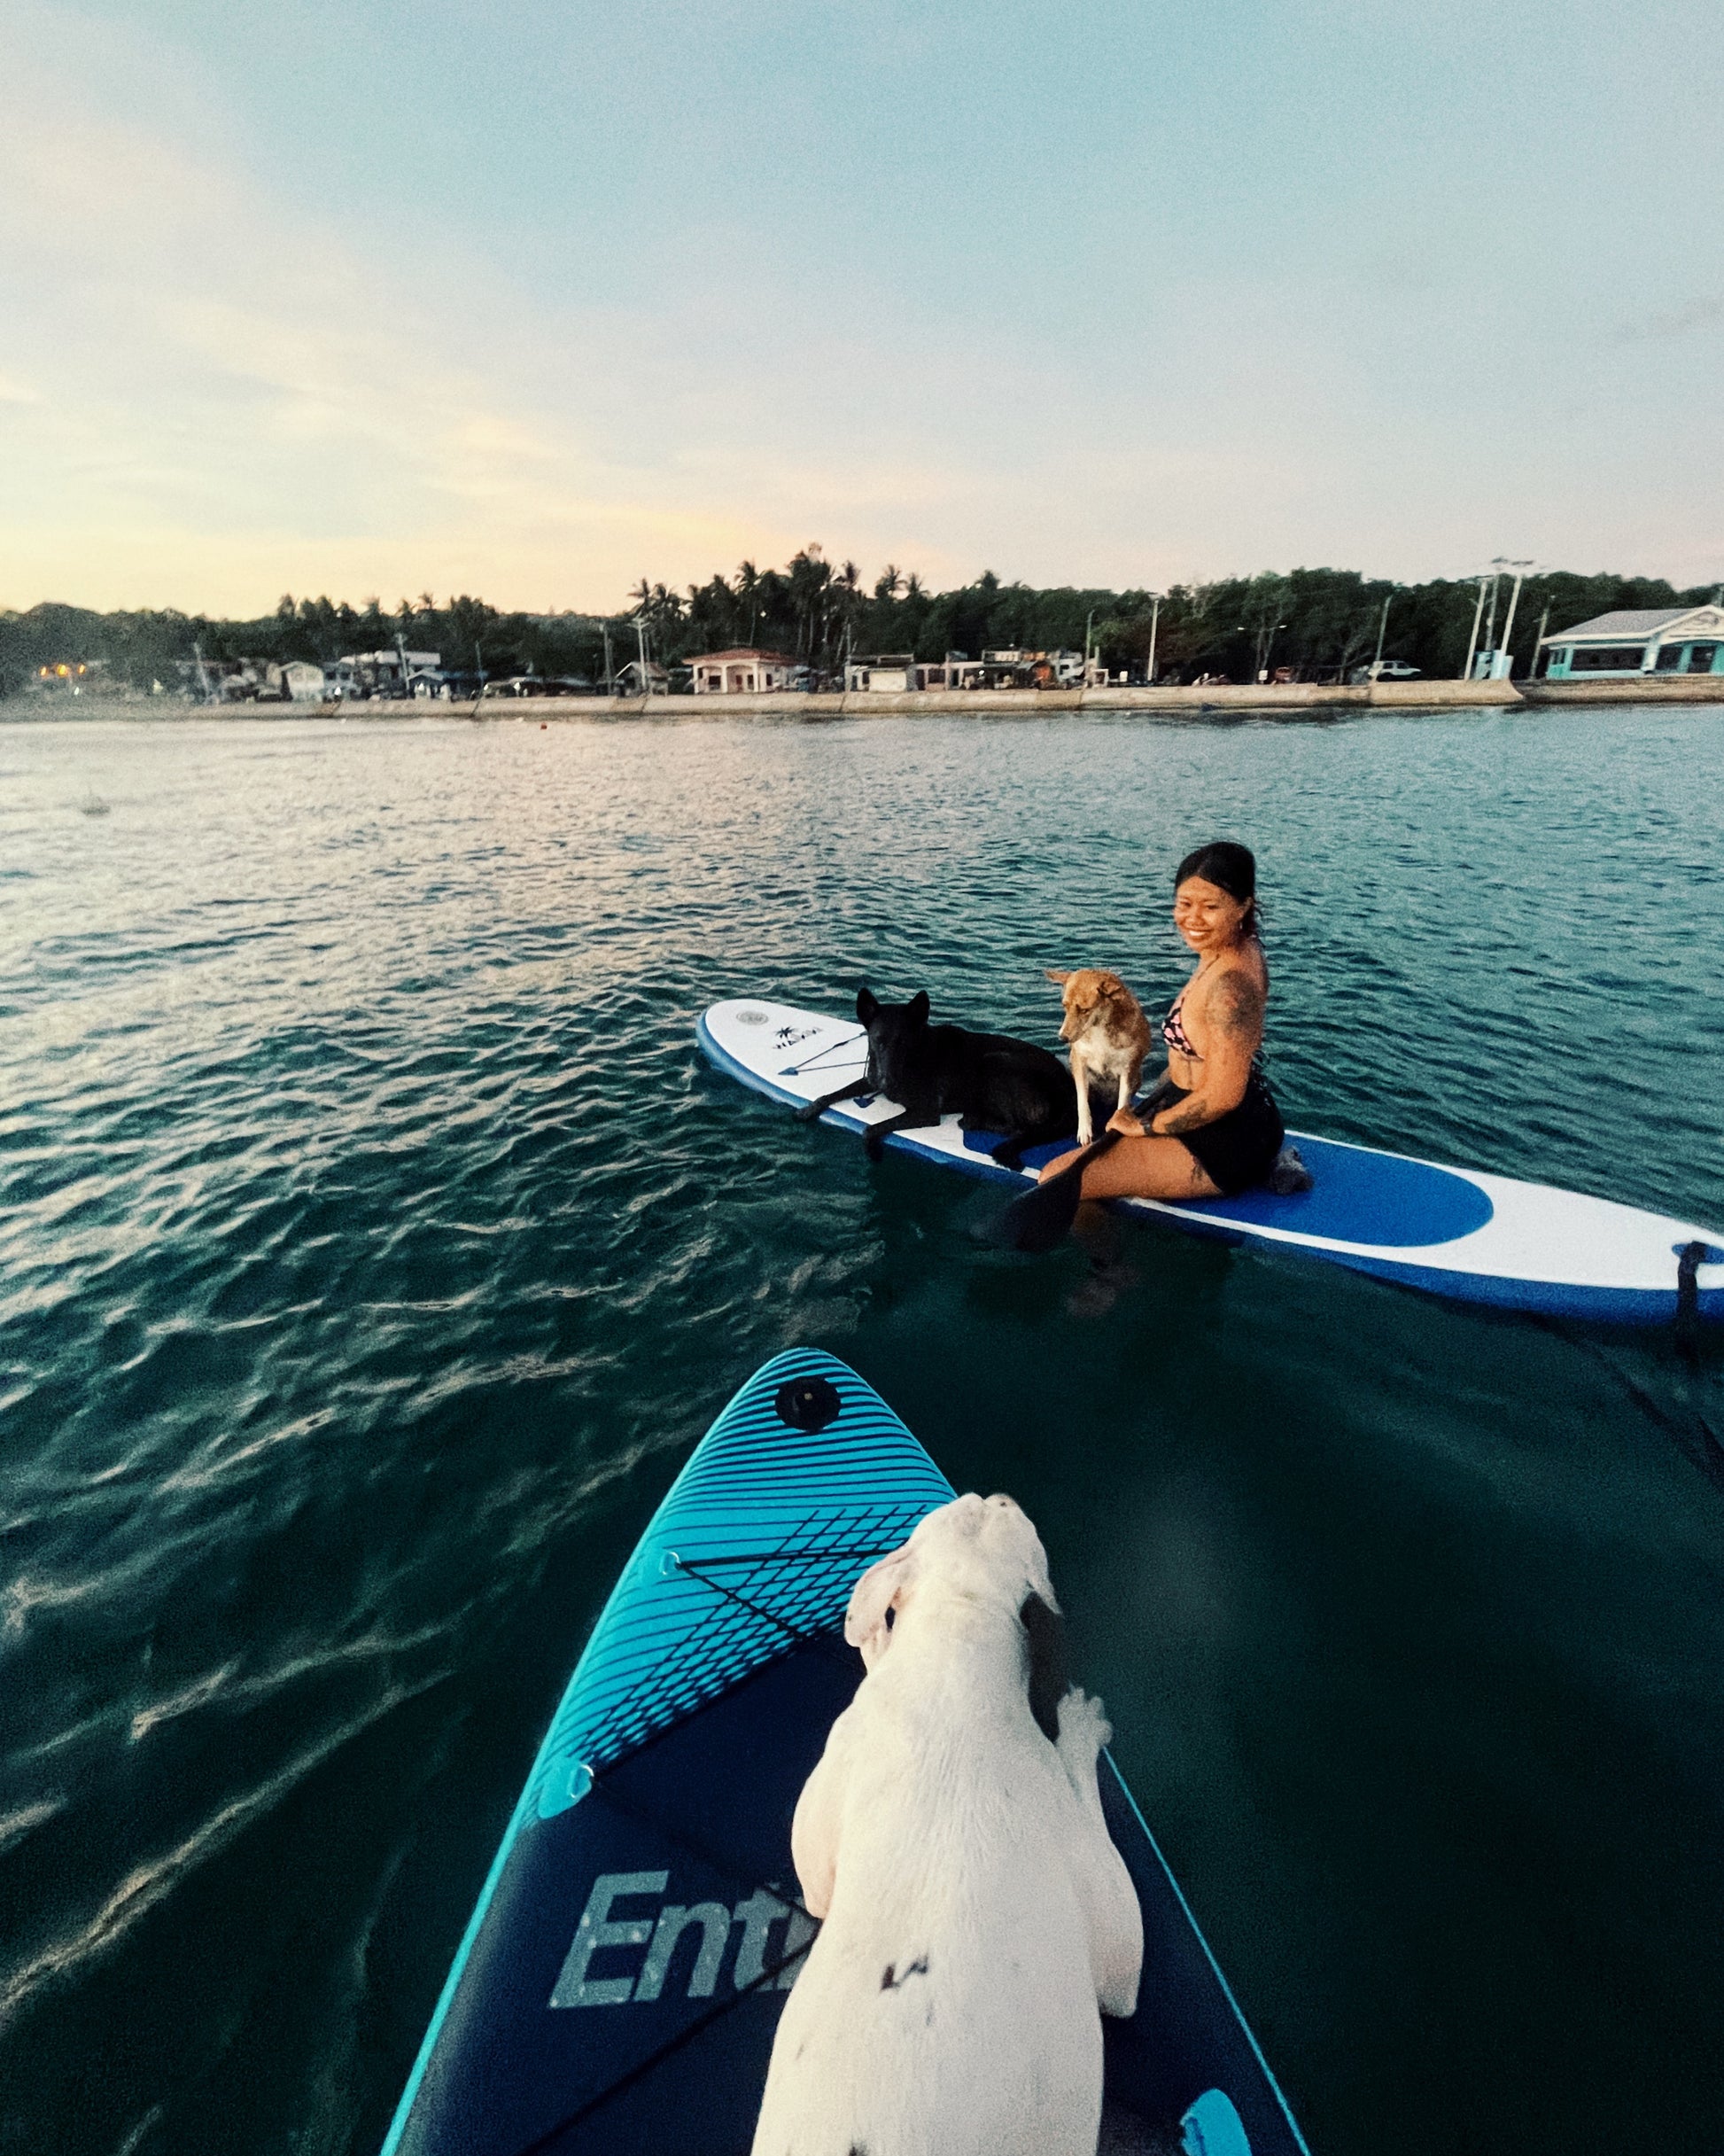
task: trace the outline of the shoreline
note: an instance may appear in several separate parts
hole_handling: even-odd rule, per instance
[[[721,717],[734,715],[777,715],[833,719],[886,715],[1028,715],[1055,711],[1269,716],[1372,711],[1414,712],[1621,704],[1724,704],[1724,677],[1703,676],[1624,682],[1435,681],[1351,685],[1290,684],[1085,689],[888,692],[775,692],[758,694],[615,697],[592,697],[466,700],[446,706],[450,714],[477,719],[571,716],[601,708],[622,716]],[[339,712],[339,704],[312,707],[326,717]]]
[[[774,716],[826,720],[925,715],[1026,716],[1060,712],[1270,717],[1382,711],[1410,713],[1621,704],[1724,704],[1724,676],[1705,675],[1585,681],[1434,681],[1326,685],[1309,683],[1037,690],[940,690],[905,692],[784,691],[737,695],[532,697],[344,703],[185,704],[170,698],[19,697],[0,702],[0,720],[9,717],[224,717],[259,720],[359,717],[375,720],[437,717],[498,720],[594,716],[714,719],[734,716]]]

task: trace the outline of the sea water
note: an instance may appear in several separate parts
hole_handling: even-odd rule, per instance
[[[1319,1132],[1576,1186],[1724,1226],[1724,711],[1650,709],[1195,722],[1068,713],[1044,720],[55,722],[0,729],[0,2150],[64,2156],[370,2152],[382,2136],[454,1944],[550,1711],[619,1563],[704,1426],[761,1359],[801,1342],[844,1356],[897,1407],[959,1487],[1011,1490],[1038,1521],[1069,1615],[1075,1669],[1114,1717],[1117,1754],[1314,2144],[1328,2156],[1711,2152],[1724,2128],[1724,1358],[1718,1348],[1458,1308],[1319,1265],[1139,1227],[1031,1263],[976,1243],[997,1194],[794,1121],[702,1065],[693,1024],[709,1000],[753,992],[827,1008],[928,988],[937,1015],[1053,1041],[1060,1010],[1043,968],[1106,963],[1164,1001],[1190,962],[1168,923],[1173,864],[1218,835],[1257,848],[1273,977],[1269,1067],[1291,1122]]]

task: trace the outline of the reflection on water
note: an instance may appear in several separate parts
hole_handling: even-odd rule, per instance
[[[1720,713],[1650,710],[1303,723],[893,720],[848,724],[71,723],[0,728],[0,2052],[8,2151],[369,2151],[379,2138],[465,1913],[581,1637],[653,1502],[730,1389],[768,1354],[812,1340],[854,1361],[965,1485],[1013,1490],[1040,1522],[1073,1623],[1078,1670],[1113,1710],[1120,1754],[1316,2144],[1327,2152],[1710,2148],[1720,2105],[1724,1511],[1720,1354],[1452,1309],[1341,1273],[1131,1228],[1097,1284],[1083,1249],[1027,1265],[975,1245],[989,1193],[805,1129],[700,1066],[691,1029],[705,1001],[751,990],[823,1005],[928,985],[939,1014],[1054,1038],[1047,964],[1107,963],[1164,999],[1181,974],[1165,882],[1190,844],[1225,832],[1260,850],[1274,977],[1270,1065],[1292,1120],[1344,1136],[1598,1189],[1724,1225],[1724,890],[1717,854]]]

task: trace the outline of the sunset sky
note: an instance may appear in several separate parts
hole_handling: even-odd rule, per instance
[[[1324,563],[1405,578],[1469,572],[1499,554],[1557,566],[1724,580],[1724,48],[1714,8],[1691,4],[1161,4],[1160,0],[746,0],[713,4],[271,0],[98,0],[76,11],[26,1],[7,10],[5,128],[0,131],[0,607],[41,601],[257,613],[286,591],[361,598],[470,590],[517,608],[615,608],[642,573],[678,584],[819,540],[872,577],[888,558],[941,586],[992,570],[1037,582],[1149,584]]]

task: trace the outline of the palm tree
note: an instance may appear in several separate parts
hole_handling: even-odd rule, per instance
[[[833,574],[831,567],[822,557],[822,550],[816,542],[811,542],[789,563],[789,580],[792,604],[798,624],[798,650],[805,649],[812,659],[819,642],[823,646],[827,595]]]
[[[901,573],[896,565],[889,563],[877,580],[874,588],[874,595],[877,601],[889,602],[897,598],[903,582]]]

